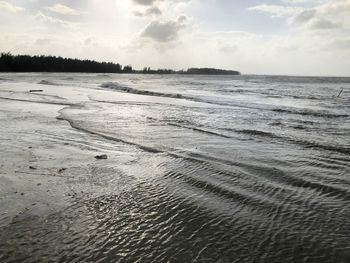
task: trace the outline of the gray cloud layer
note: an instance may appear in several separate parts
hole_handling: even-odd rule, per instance
[[[134,3],[141,5],[150,6],[148,5],[153,5],[157,0],[133,0]]]
[[[163,21],[153,21],[145,28],[141,34],[142,37],[150,38],[158,42],[169,42],[174,40],[178,38],[178,34],[180,30],[182,30],[185,26],[185,22],[187,21],[187,17],[183,16],[180,16],[177,20]]]

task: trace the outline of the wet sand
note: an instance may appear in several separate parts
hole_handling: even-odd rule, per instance
[[[17,85],[13,90],[9,84],[7,91],[1,90],[0,127],[0,145],[1,149],[0,168],[0,228],[19,220],[25,220],[29,216],[46,216],[61,210],[71,205],[79,199],[84,199],[98,196],[112,191],[117,194],[124,186],[120,185],[109,189],[108,182],[108,175],[118,176],[118,171],[113,168],[115,164],[131,161],[126,156],[125,152],[119,156],[117,146],[111,145],[101,138],[74,130],[66,121],[58,120],[59,111],[69,104],[75,104],[62,97],[67,95],[65,90],[57,100],[57,89],[45,87],[45,91],[38,96],[25,92],[30,89],[24,87],[19,91]],[[99,160],[94,157],[100,154],[107,154],[109,158],[105,160]],[[46,96],[51,100],[45,100]]]

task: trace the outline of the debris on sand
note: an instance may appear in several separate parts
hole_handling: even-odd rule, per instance
[[[36,92],[43,92],[43,90],[30,90],[29,92],[31,93]]]
[[[33,166],[29,166],[29,169],[34,170],[38,169],[37,168]]]
[[[341,89],[337,97],[341,97],[340,96],[342,93],[344,89]]]
[[[60,173],[64,172],[67,168],[61,168],[57,171]]]
[[[100,160],[103,159],[108,159],[108,156],[105,154],[101,155],[99,155],[95,156],[95,158]]]

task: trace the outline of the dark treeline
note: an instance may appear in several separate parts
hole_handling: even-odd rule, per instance
[[[0,60],[0,72],[69,72],[104,73],[113,73],[122,72],[122,67],[120,64],[108,63],[102,63],[90,60],[82,60],[66,58],[51,56],[40,56],[18,55],[13,55],[9,53],[1,53]],[[126,69],[129,70],[129,66],[125,66]]]
[[[160,69],[154,70],[149,67],[145,67],[142,71],[136,71],[137,73],[146,74],[174,74],[179,73],[179,72],[169,69]]]
[[[214,68],[191,68],[186,71],[183,70],[177,71],[170,69],[160,69],[154,70],[146,67],[142,70],[134,70],[129,64],[123,67],[119,64],[102,62],[98,62],[91,60],[84,60],[65,58],[53,56],[40,56],[18,55],[13,55],[10,53],[1,53],[0,58],[0,72],[70,72],[93,73],[128,73],[151,74],[192,74],[215,75],[240,75],[238,71],[216,69]]]
[[[211,68],[190,68],[184,73],[187,74],[196,74],[213,75],[240,75],[240,72],[231,70],[226,70]]]

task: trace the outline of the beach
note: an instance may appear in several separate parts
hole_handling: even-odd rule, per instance
[[[201,76],[117,74],[13,73],[0,73],[0,262],[350,262],[350,226],[349,219],[350,181],[348,177],[350,170],[350,78],[326,78],[271,76]]]

